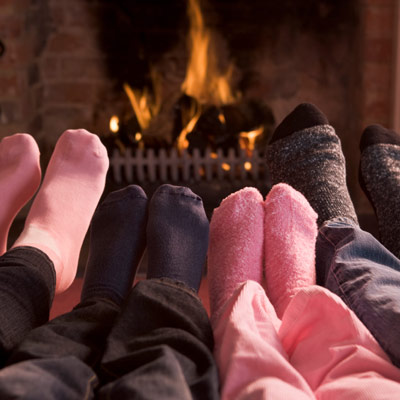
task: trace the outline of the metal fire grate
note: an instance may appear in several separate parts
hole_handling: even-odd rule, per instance
[[[110,159],[111,174],[116,183],[127,182],[143,183],[154,182],[204,182],[229,180],[230,181],[260,181],[265,179],[266,172],[265,161],[261,153],[254,151],[250,157],[243,149],[238,153],[233,149],[229,149],[226,153],[221,148],[214,152],[207,150],[202,154],[198,148],[190,154],[185,150],[180,153],[175,149],[168,150],[162,149],[158,150],[158,154],[152,149],[145,150],[141,149],[134,150],[128,149],[123,156],[118,150],[114,151]]]

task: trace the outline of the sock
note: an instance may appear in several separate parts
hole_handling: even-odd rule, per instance
[[[303,195],[286,184],[278,184],[271,189],[265,201],[265,220],[264,224],[265,252],[265,270],[266,292],[277,313],[278,317],[282,318],[284,312],[291,299],[298,290],[316,283],[315,256],[315,247],[317,232],[317,215]]]
[[[201,283],[202,271],[206,258],[208,243],[209,225],[201,198],[185,187],[179,187],[166,184],[159,187],[154,194],[150,202],[147,230],[148,264],[147,278],[168,278],[182,282],[197,292]]]
[[[94,297],[108,298],[120,305],[127,295],[133,283],[137,268],[144,252],[146,239],[147,205],[147,196],[140,186],[130,185],[123,189],[110,193],[97,209],[93,217],[90,228],[90,240],[89,253],[81,296],[81,302]]]
[[[23,231],[13,246],[31,246],[40,249],[50,258],[54,265],[56,273],[56,293],[60,293],[69,287],[75,276],[81,247],[91,219],[104,188],[108,162],[107,153],[98,136],[81,129],[66,131],[58,140],[47,169],[43,182],[28,214]]]
[[[15,217],[25,204],[29,201],[36,191],[39,186],[41,178],[41,172],[39,160],[40,154],[38,147],[33,137],[27,134],[16,134],[5,138],[0,143],[0,190],[2,194],[2,199],[0,211],[0,255],[4,254],[7,248],[7,244],[8,232]]]
[[[374,207],[378,222],[380,240],[385,247],[393,253],[396,257],[400,258],[400,224],[396,221],[400,221],[400,135],[381,126],[377,125],[373,125],[366,128],[362,136],[360,144],[361,156],[359,172],[359,177],[361,186]]]
[[[345,161],[342,151],[340,141],[333,128],[328,124],[325,116],[314,106],[310,104],[302,104],[286,117],[277,128],[266,151],[266,157],[273,185],[280,183],[286,183],[302,193],[307,199],[318,215],[318,225],[321,226],[323,222],[340,216],[349,218],[358,224],[358,220],[346,184],[346,174]]]
[[[257,189],[248,187],[230,195],[222,201],[220,206],[214,210],[210,225],[210,242],[208,256],[208,278],[210,298],[210,305],[212,320],[217,320],[221,308],[240,284],[248,280],[252,280],[262,283],[262,266],[264,247],[264,238],[263,233],[264,219],[263,198]]]

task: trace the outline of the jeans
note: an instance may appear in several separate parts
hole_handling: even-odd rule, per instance
[[[112,399],[137,398],[185,399],[190,398],[213,399],[218,397],[218,373],[212,356],[213,336],[207,315],[198,297],[182,284],[166,280],[149,280],[138,283],[132,290],[122,310],[112,301],[96,298],[82,302],[70,312],[51,321],[31,331],[10,356],[7,368],[0,370],[0,398],[47,399],[90,399],[95,397]]]
[[[316,253],[317,283],[327,288],[339,296],[366,326],[386,352],[396,366],[400,367],[400,261],[369,233],[363,231],[351,221],[345,218],[337,218],[325,223],[320,229],[317,240]]]

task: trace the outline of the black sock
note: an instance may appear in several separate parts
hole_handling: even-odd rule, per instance
[[[400,257],[400,210],[400,135],[379,125],[371,125],[364,130],[360,144],[361,155],[359,173],[360,184],[373,206],[377,217],[379,230],[380,239],[383,245],[392,252],[395,256]]]
[[[321,226],[325,221],[338,217],[346,217],[358,223],[357,217],[347,187],[345,161],[342,151],[340,141],[333,128],[329,124],[324,114],[311,104],[301,104],[293,112],[288,115],[276,129],[272,138],[271,143],[267,146],[266,157],[273,185],[280,183],[286,183],[302,193],[307,199],[313,208],[318,214],[318,225]]]
[[[206,216],[201,198],[195,194],[188,188],[169,185],[161,185],[154,194],[151,200],[149,208],[149,219],[147,227],[148,267],[147,278],[169,278],[181,282],[198,292],[201,281],[203,267],[205,262],[208,245],[209,223]]]
[[[123,189],[110,193],[97,209],[93,217],[90,228],[90,243],[89,254],[81,297],[81,301],[96,297],[108,298],[119,304],[124,300],[132,285],[138,265],[143,254],[146,240],[147,202],[147,196],[139,186],[131,185]]]

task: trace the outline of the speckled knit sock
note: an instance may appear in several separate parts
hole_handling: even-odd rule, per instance
[[[269,168],[273,185],[280,183],[287,183],[304,195],[318,215],[318,226],[321,226],[323,222],[339,216],[346,217],[358,223],[357,216],[346,185],[346,175],[345,160],[342,152],[340,140],[332,126],[328,125],[326,117],[314,106],[310,104],[301,104],[283,120],[276,130],[266,152],[267,164]]]
[[[370,200],[374,208],[378,221],[380,239],[384,246],[392,252],[395,256],[400,257],[400,224],[396,221],[400,221],[400,135],[393,131],[390,131],[378,125],[373,125],[366,128],[362,136],[360,144],[361,156],[359,173],[360,183],[364,191]]]

